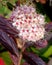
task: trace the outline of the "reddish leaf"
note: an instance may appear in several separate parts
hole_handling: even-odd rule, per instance
[[[45,38],[48,42],[51,38],[52,40],[52,32],[47,32],[45,36]]]
[[[20,6],[20,0],[19,0],[17,1],[16,2],[16,6]]]
[[[18,63],[18,57],[14,56],[16,55],[10,54],[11,59],[14,65],[17,65]]]
[[[45,30],[48,32],[45,34],[45,39],[49,41],[51,38],[52,40],[52,22],[51,22],[49,24],[48,22],[45,26]]]
[[[25,62],[21,65],[31,65],[29,64],[26,62]]]
[[[44,39],[38,41],[33,45],[36,46],[38,48],[42,48],[46,47],[48,43],[47,40],[42,40]]]
[[[0,29],[1,29],[10,34],[14,36],[18,36],[19,31],[15,28],[13,27],[12,22],[1,16],[0,17]]]
[[[46,65],[44,61],[35,54],[25,51],[23,54],[24,59],[31,65]]]
[[[12,36],[15,37],[19,36],[18,35],[18,34],[14,32],[8,27],[8,28],[5,26],[0,25],[0,29],[4,30],[6,32]]]
[[[19,56],[18,51],[17,45],[16,44],[12,37],[10,37],[7,33],[2,30],[0,30],[0,41],[3,46],[9,51],[12,53],[17,55],[18,56]]]
[[[46,32],[47,30],[48,32],[52,30],[52,22],[51,22],[45,25]]]
[[[43,48],[47,46],[48,44],[47,40],[45,39],[41,39],[43,40],[39,40],[36,42],[32,42],[30,41],[26,42],[25,47],[28,48],[30,46],[34,46],[38,48]]]

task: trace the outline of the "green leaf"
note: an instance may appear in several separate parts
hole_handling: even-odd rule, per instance
[[[43,54],[44,57],[48,57],[52,55],[52,46],[50,46],[47,51]]]
[[[39,52],[36,48],[32,47],[31,48],[31,49],[34,53],[39,54]]]
[[[13,10],[14,6],[15,5],[13,5],[9,2],[7,2],[7,7],[11,10]]]
[[[46,15],[45,16],[45,22],[51,22],[50,18]]]
[[[46,14],[43,7],[41,3],[36,3],[36,6],[37,12],[42,14]]]
[[[5,10],[4,6],[0,6],[0,14],[4,14],[4,10]]]
[[[2,50],[4,48],[0,45],[0,50]],[[1,44],[1,43],[0,43]]]
[[[0,54],[0,58],[1,56],[4,60],[6,64],[7,65],[11,65],[12,63],[11,59],[8,53],[9,52],[4,52]]]

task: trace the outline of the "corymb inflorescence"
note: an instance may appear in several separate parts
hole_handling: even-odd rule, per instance
[[[22,6],[17,6],[17,7],[13,12],[11,16],[12,21],[14,22],[12,24],[15,28],[16,26],[16,30],[17,29],[20,31],[19,36],[22,37],[23,40],[26,40],[35,42],[43,38],[44,38],[45,32],[45,27],[44,29],[45,21],[44,16],[42,14],[38,14],[36,11],[36,8],[34,8],[31,6],[24,5]]]

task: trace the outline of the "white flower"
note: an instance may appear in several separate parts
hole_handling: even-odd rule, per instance
[[[23,6],[18,7],[20,6],[18,6],[13,12],[11,16],[11,18],[13,21],[12,25],[15,27],[17,28],[15,29],[18,29],[20,31],[19,36],[21,36],[23,39],[24,40],[32,41],[35,42],[43,38],[44,38],[45,30],[44,26],[45,22],[44,20],[44,16],[40,14],[37,14],[36,9],[30,6],[23,5]]]

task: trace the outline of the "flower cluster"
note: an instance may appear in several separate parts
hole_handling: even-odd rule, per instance
[[[18,6],[13,12],[11,16],[12,21],[13,21],[12,25],[18,29],[20,31],[19,36],[23,38],[23,40],[26,40],[35,42],[43,38],[44,38],[45,30],[44,26],[45,24],[45,20],[43,15],[42,14],[38,14],[36,11],[36,9],[31,6],[24,5],[22,6]]]

